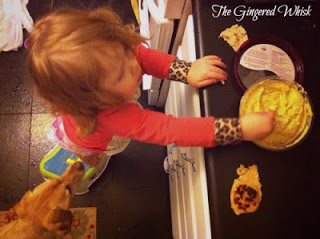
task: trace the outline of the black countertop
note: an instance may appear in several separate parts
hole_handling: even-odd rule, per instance
[[[211,8],[213,4],[223,5],[232,10],[236,7],[243,4],[248,8],[270,9],[286,3],[264,3],[246,4],[254,1],[221,1],[199,0],[193,2],[193,11],[195,26],[197,57],[214,54],[220,56],[227,65],[228,79],[226,85],[216,84],[204,89],[200,90],[202,116],[229,117],[236,117],[238,113],[239,102],[243,93],[235,81],[232,64],[235,52],[223,39],[218,37],[223,30],[235,24],[243,26],[247,31],[248,37],[261,34],[271,35],[282,38],[291,44],[299,53],[304,64],[304,81],[303,86],[308,93],[313,104],[314,119],[311,131],[307,138],[295,148],[282,152],[273,152],[262,149],[249,142],[245,142],[240,145],[234,146],[218,147],[205,150],[205,156],[208,184],[208,189],[212,234],[214,239],[223,238],[312,238],[318,234],[320,209],[320,182],[319,178],[320,162],[319,152],[320,120],[320,46],[320,1],[294,3],[301,7],[311,6],[311,16],[301,17],[284,17],[282,13],[267,17],[260,17],[255,22],[249,16],[238,22],[236,16],[232,13],[228,16],[213,17]],[[233,181],[237,177],[236,170],[241,163],[247,166],[254,164],[258,166],[262,188],[262,199],[259,209],[254,213],[236,216],[230,206],[230,192]],[[290,8],[295,4],[289,4]]]

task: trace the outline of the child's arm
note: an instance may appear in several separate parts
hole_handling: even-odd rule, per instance
[[[98,125],[104,125],[103,129],[117,136],[129,138],[145,142],[163,145],[167,145],[171,143],[175,143],[180,146],[193,146],[212,147],[216,145],[222,145],[238,143],[244,140],[254,141],[265,137],[272,132],[274,125],[274,113],[255,113],[249,114],[240,119],[235,118],[231,119],[226,118],[216,119],[213,117],[184,117],[176,118],[171,115],[166,115],[162,113],[141,109],[135,104],[127,104],[118,111],[106,115],[102,115],[97,119],[103,121]]]
[[[169,68],[168,75],[168,79],[171,80],[180,81],[191,85],[198,88],[210,85],[215,83],[219,81],[225,81],[227,78],[227,73],[223,70],[226,66],[219,57],[212,55],[210,56],[206,56],[197,60],[192,63],[187,62],[176,58],[173,62]]]
[[[176,81],[180,81],[184,83],[188,83],[193,86],[198,88],[206,86],[217,82],[218,81],[223,81],[227,79],[227,73],[223,70],[226,66],[219,57],[215,56],[208,56],[201,58],[197,60],[192,63],[189,63],[183,60],[179,60],[177,57],[158,50],[142,47],[144,46],[140,45],[136,47],[136,56],[139,63],[144,73],[163,79],[163,78]]]

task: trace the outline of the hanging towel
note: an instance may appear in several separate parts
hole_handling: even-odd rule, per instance
[[[23,27],[29,32],[31,32],[33,25],[33,20],[30,15],[28,11],[26,6],[29,0],[0,0],[0,52],[5,51],[16,50],[23,45]]]

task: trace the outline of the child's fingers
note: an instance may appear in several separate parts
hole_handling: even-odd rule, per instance
[[[218,67],[211,66],[209,69],[209,70],[206,75],[206,78],[215,78],[215,74],[217,74],[217,77],[223,77],[223,79],[218,78],[221,80],[225,80],[226,79],[228,75],[225,71]]]
[[[215,83],[219,81],[224,81],[228,78],[223,74],[220,74],[216,72],[208,72],[204,78],[201,81],[197,82],[197,87],[202,87],[210,85]]]
[[[211,85],[219,81],[220,80],[214,79],[207,79],[205,80],[204,80],[200,82],[198,82],[198,86],[197,87],[199,88]]]
[[[206,76],[203,80],[207,80],[210,79],[218,81],[223,81],[227,80],[227,76],[226,74],[222,74],[217,72],[208,72]]]
[[[221,58],[217,56],[213,55],[208,55],[210,56],[206,56],[201,59],[208,60],[221,60]]]
[[[209,64],[213,66],[218,66],[222,68],[226,68],[227,66],[220,60],[211,60],[207,62],[209,63]]]
[[[87,165],[90,167],[98,166],[96,165],[100,162],[99,161],[98,159],[94,159],[89,162],[87,162]]]
[[[271,121],[272,127],[275,127],[276,123],[275,116],[275,111],[268,111],[270,112],[266,112],[267,116],[269,117]]]

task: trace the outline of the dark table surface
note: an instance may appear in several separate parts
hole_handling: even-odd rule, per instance
[[[228,79],[226,85],[216,84],[200,91],[202,115],[220,117],[237,117],[239,104],[243,92],[236,83],[233,72],[233,60],[235,53],[231,47],[222,39],[217,37],[223,30],[235,24],[243,26],[247,31],[249,37],[262,34],[272,35],[283,39],[290,43],[299,53],[304,64],[304,81],[303,86],[308,93],[313,104],[314,119],[311,131],[305,140],[295,148],[282,152],[273,152],[262,149],[249,142],[245,142],[240,145],[234,146],[218,147],[205,150],[205,156],[208,184],[209,203],[212,233],[213,238],[300,238],[311,238],[318,233],[320,206],[320,181],[318,176],[320,168],[319,146],[320,126],[320,46],[320,1],[294,3],[297,5],[306,7],[311,6],[311,16],[301,17],[284,17],[282,13],[269,17],[261,17],[255,22],[249,16],[238,22],[234,14],[213,18],[211,6],[214,4],[225,5],[232,10],[236,7],[243,4],[248,8],[270,9],[286,3],[258,3],[254,1],[221,1],[199,0],[193,2],[193,11],[195,26],[197,57],[214,54],[220,56],[227,65]],[[238,177],[236,170],[241,163],[247,166],[254,164],[258,166],[259,173],[262,186],[262,199],[259,209],[254,213],[236,216],[230,206],[230,191],[234,179]],[[292,2],[288,7],[293,7]]]

